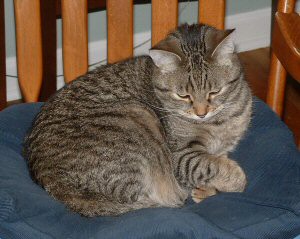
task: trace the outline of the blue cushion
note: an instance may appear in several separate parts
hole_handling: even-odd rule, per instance
[[[290,131],[264,103],[254,98],[254,112],[251,126],[246,135],[237,148],[232,154],[232,158],[236,159],[245,170],[249,181],[246,191],[242,193],[223,193],[204,200],[201,204],[196,204],[189,200],[184,207],[175,209],[169,208],[144,209],[128,213],[118,217],[104,217],[86,218],[67,210],[63,204],[53,199],[40,187],[31,180],[26,162],[22,156],[22,142],[35,116],[40,109],[41,103],[17,105],[6,109],[0,113],[0,238],[9,238],[123,238],[235,238],[292,238],[300,234],[300,154],[293,141],[293,137]]]

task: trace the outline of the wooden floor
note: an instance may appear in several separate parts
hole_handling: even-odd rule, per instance
[[[239,54],[240,58],[243,63],[245,71],[246,77],[252,90],[254,95],[265,101],[266,100],[266,96],[268,77],[270,58],[270,48],[261,48],[253,51],[243,52]],[[286,123],[290,129],[294,132],[296,142],[300,147],[300,84],[294,80],[288,79],[286,91],[285,108],[284,116],[283,118]]]
[[[265,101],[266,97],[267,85],[269,68],[270,58],[270,48],[262,48],[260,49],[254,50],[240,53],[239,56],[244,65],[246,77],[252,90],[254,95]],[[296,142],[300,147],[300,84],[294,81],[289,79],[288,82],[286,92],[286,103],[284,115],[284,119],[288,126],[294,133]],[[15,101],[13,102],[9,102],[9,104],[20,103],[20,101]]]

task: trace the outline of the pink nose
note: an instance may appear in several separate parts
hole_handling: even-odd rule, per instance
[[[204,118],[205,116],[208,112],[208,106],[205,104],[197,103],[199,104],[195,104],[193,108],[194,108],[195,114],[201,118]]]

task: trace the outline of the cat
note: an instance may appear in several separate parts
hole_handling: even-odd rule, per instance
[[[56,199],[62,201],[68,208],[86,217],[119,215],[132,210],[151,207],[181,207],[189,195],[197,202],[218,192],[243,192],[247,182],[245,173],[239,165],[226,155],[234,149],[244,134],[250,122],[252,99],[250,90],[245,80],[242,68],[234,47],[231,30],[221,31],[207,25],[184,25],[179,27],[150,50],[149,56],[140,56],[117,63],[96,68],[66,85],[45,103],[36,117],[24,143],[24,154],[27,159],[32,178]]]

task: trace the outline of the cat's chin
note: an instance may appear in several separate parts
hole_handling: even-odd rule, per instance
[[[208,120],[212,117],[207,114],[205,117],[200,117],[196,115],[193,115],[185,114],[180,116],[182,116],[182,118],[184,118],[189,121],[196,123],[199,123],[208,121]]]
[[[183,113],[185,114],[181,114],[182,116],[191,121],[193,121],[197,123],[205,122],[209,120],[217,114],[221,110],[216,109],[216,110],[209,112],[203,117],[199,117],[198,115]]]

